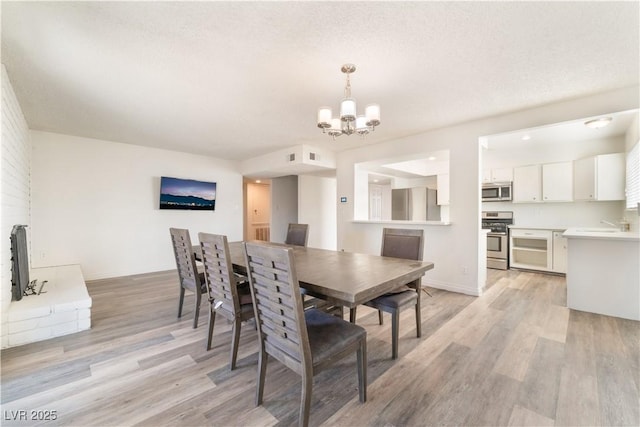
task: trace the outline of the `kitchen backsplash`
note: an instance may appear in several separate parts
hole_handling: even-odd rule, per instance
[[[606,220],[612,222],[618,222],[625,216],[631,224],[631,229],[637,229],[638,223],[637,213],[633,211],[624,211],[624,201],[603,201],[599,202],[540,203],[482,202],[482,211],[512,211],[514,215],[514,225],[522,226],[560,228],[565,227],[608,227],[600,220]]]

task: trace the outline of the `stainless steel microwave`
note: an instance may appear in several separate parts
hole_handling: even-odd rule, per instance
[[[482,202],[497,201],[512,201],[512,182],[505,182],[503,183],[491,183],[483,184],[482,189]]]

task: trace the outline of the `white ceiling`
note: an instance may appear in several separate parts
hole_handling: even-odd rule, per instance
[[[252,157],[301,143],[337,151],[390,140],[451,124],[639,84],[639,2],[10,2],[2,1],[2,58],[30,128],[34,129],[236,159]],[[343,95],[344,77],[339,68],[348,61],[359,68],[352,76],[352,91],[361,108],[368,103],[380,103],[383,123],[366,139],[343,136],[334,142],[315,127],[316,108],[328,104],[336,109]]]
[[[545,126],[483,137],[483,146],[490,150],[519,150],[534,147],[549,148],[561,144],[592,140],[602,140],[624,136],[629,130],[638,114],[638,109],[610,114],[602,117],[609,117],[613,120],[605,127],[596,129],[585,126],[585,122],[594,118],[593,117]]]

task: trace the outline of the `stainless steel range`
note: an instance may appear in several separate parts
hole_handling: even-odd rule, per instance
[[[482,228],[490,230],[487,234],[487,267],[489,268],[505,270],[509,268],[508,231],[508,226],[513,224],[513,212],[509,211],[482,211]]]

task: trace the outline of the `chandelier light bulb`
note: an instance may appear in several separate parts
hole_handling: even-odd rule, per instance
[[[318,110],[317,121],[317,126],[320,128],[325,129],[331,126],[332,112],[331,108],[327,107],[322,107]]]
[[[340,115],[341,120],[347,122],[354,121],[356,118],[356,100],[352,98],[348,98],[343,100],[341,104]]]
[[[365,114],[367,121],[368,126],[374,127],[380,124],[380,106],[376,104],[372,104],[367,106],[365,110]]]
[[[356,118],[356,133],[363,136],[369,133],[369,127],[367,124],[367,118],[364,116],[360,116]]]
[[[336,119],[331,119],[331,125],[328,131],[328,134],[334,138],[334,139],[339,136],[342,135],[342,127],[341,120],[338,118],[334,118]]]

